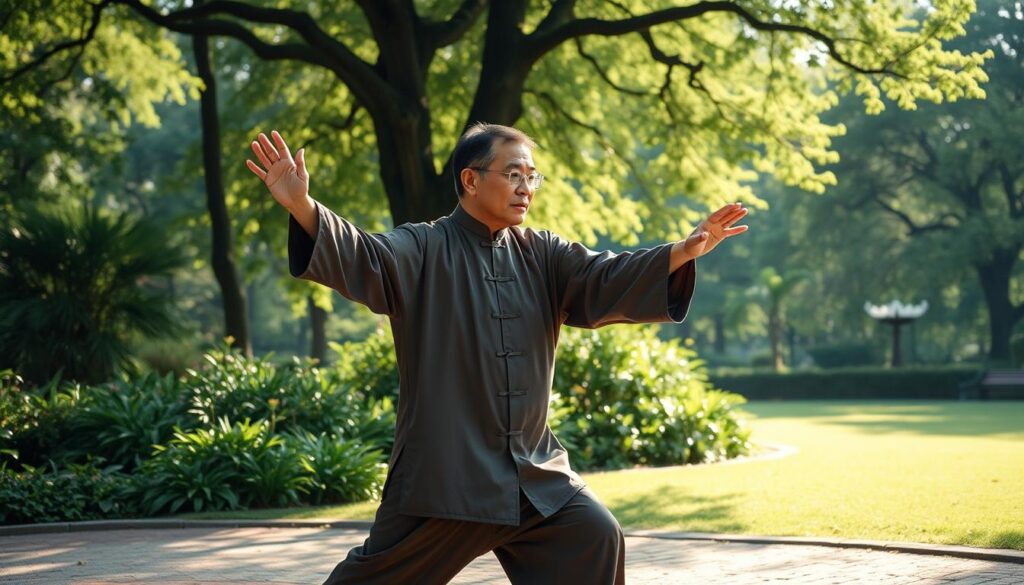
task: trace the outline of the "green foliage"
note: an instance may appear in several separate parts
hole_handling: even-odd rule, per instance
[[[940,42],[961,33],[975,3],[968,1],[948,3],[916,13],[907,5],[894,2],[847,2],[831,4],[744,2],[743,9],[762,21],[803,25],[834,39],[837,53],[864,73],[838,63],[809,35],[754,30],[734,14],[711,12],[701,17],[650,28],[647,42],[640,35],[590,36],[561,44],[534,67],[527,80],[521,125],[543,141],[537,159],[552,177],[580,177],[583,185],[554,180],[532,220],[588,241],[595,232],[605,232],[629,244],[642,229],[672,238],[683,237],[704,211],[682,199],[715,202],[743,199],[763,208],[765,204],[748,185],[761,171],[788,185],[820,193],[837,181],[834,172],[824,166],[839,159],[831,141],[845,131],[843,124],[825,122],[821,116],[847,92],[871,110],[878,110],[882,94],[910,109],[920,100],[936,101],[983,97],[985,53],[962,53],[943,49]],[[580,4],[575,14],[617,20],[652,10],[648,2]],[[667,56],[657,63],[648,42]],[[543,11],[529,13],[527,20],[538,23]]]
[[[138,514],[134,502],[128,495],[131,491],[131,479],[118,471],[116,466],[101,469],[91,465],[73,464],[63,470],[52,464],[46,467],[28,467],[19,473],[0,465],[0,524],[12,524],[88,520],[107,518],[129,517]]]
[[[373,448],[373,444],[324,433],[318,435],[302,430],[293,432],[289,439],[299,454],[304,469],[310,478],[309,490],[313,504],[344,503],[379,498],[387,469],[382,451]]]
[[[284,505],[298,503],[300,494],[305,492],[308,481],[302,477],[299,460],[279,435],[272,435],[268,421],[230,423],[222,417],[210,427],[187,432],[178,429],[168,444],[155,446],[153,457],[143,463],[140,469],[143,478],[140,483],[142,507],[150,515],[165,511],[173,513],[188,504],[193,511],[231,509],[251,505]]]
[[[348,380],[352,388],[361,392],[368,396],[387,397],[397,401],[399,394],[399,378],[393,340],[389,331],[379,328],[363,341],[340,344],[329,341],[329,347],[340,356],[336,365],[341,376]]]
[[[69,436],[76,437],[71,446],[77,453],[103,457],[109,462],[121,465],[127,470],[133,469],[151,452],[154,445],[163,444],[171,438],[175,428],[191,427],[195,422],[187,419],[179,385],[171,375],[161,377],[152,373],[133,381],[120,380],[112,384],[88,389],[80,407],[75,410]]]
[[[73,414],[82,401],[82,388],[76,384],[61,384],[58,374],[43,386],[33,389],[26,387],[23,379],[11,370],[0,371],[0,448],[16,458],[19,463],[30,466],[41,466],[51,459],[62,460],[67,457],[67,439],[71,434]]]
[[[1022,277],[1020,255],[1024,247],[1024,161],[1019,152],[1024,139],[1024,83],[1019,56],[1024,52],[1024,15],[1011,1],[980,0],[963,36],[947,42],[949,49],[965,54],[991,51],[993,55],[984,65],[990,80],[985,86],[986,99],[919,104],[913,113],[890,106],[878,115],[867,115],[855,95],[841,101],[826,119],[846,126],[847,134],[834,142],[842,160],[831,166],[839,184],[818,200],[795,192],[785,194],[776,207],[783,222],[764,226],[776,239],[758,241],[768,253],[753,261],[777,262],[784,257],[786,267],[814,267],[815,277],[797,298],[802,311],[793,315],[798,332],[819,338],[826,327],[831,339],[890,336],[890,326],[868,320],[863,308],[865,300],[877,305],[897,298],[906,304],[928,299],[930,309],[913,325],[919,354],[936,363],[949,363],[966,356],[965,346],[979,342],[990,351],[1001,346],[1020,315]]]
[[[266,440],[259,449],[247,448],[240,454],[240,472],[244,479],[243,496],[243,505],[250,507],[286,506],[299,504],[302,495],[307,493],[311,479],[306,475],[299,456],[288,442],[278,434]]]
[[[40,384],[61,368],[65,378],[94,384],[110,379],[119,368],[133,370],[127,335],[167,336],[180,331],[171,296],[146,282],[156,277],[168,275],[183,265],[184,259],[169,243],[157,223],[87,206],[80,212],[52,214],[35,210],[26,211],[14,224],[0,228],[0,367],[14,367],[28,380]]]
[[[755,367],[773,367],[774,360],[772,352],[768,349],[763,351],[758,351],[751,354],[750,359],[750,364]]]
[[[318,435],[297,429],[285,434],[273,434],[267,420],[230,423],[222,417],[210,428],[185,432],[178,429],[169,444],[156,446],[154,456],[141,465],[140,497],[147,515],[167,511],[173,513],[189,505],[193,511],[293,505],[308,501],[315,504],[359,501],[378,497],[386,468],[381,450],[356,439],[322,433]]]
[[[881,361],[874,350],[872,344],[853,342],[841,342],[843,343],[825,344],[807,348],[807,351],[817,365],[823,368],[831,368],[862,365],[877,364]]]
[[[315,433],[338,432],[350,437],[367,435],[382,444],[389,443],[394,423],[394,411],[390,400],[366,399],[362,393],[353,391],[356,383],[351,380],[353,372],[346,370],[317,368],[312,360],[293,357],[290,362],[277,366],[270,361],[271,353],[262,358],[246,358],[239,350],[223,345],[204,355],[204,367],[194,370],[188,370],[183,382],[190,406],[189,412],[195,416],[200,424],[208,424],[222,416],[232,421],[264,419],[270,421],[272,430],[308,430]]]
[[[742,424],[735,407],[745,402],[743,397],[711,389],[701,362],[694,351],[680,347],[677,340],[666,342],[656,338],[651,328],[611,327],[587,331],[572,329],[562,332],[551,402],[552,410],[549,422],[558,437],[568,447],[574,466],[583,469],[611,469],[640,465],[665,465],[706,462],[738,456],[748,451],[750,430]]]
[[[112,10],[92,28],[93,8],[76,0],[4,0],[2,9],[4,25],[0,33],[0,78],[4,79],[0,106],[0,156],[8,163],[0,167],[0,216],[15,216],[26,206],[56,206],[90,199],[105,186],[121,201],[131,194],[118,171],[122,168],[126,126],[133,120],[152,129],[160,125],[154,107],[161,102],[185,104],[187,98],[198,99],[199,79],[189,74],[171,33],[125,17],[117,10]],[[90,33],[87,43],[75,43]]]

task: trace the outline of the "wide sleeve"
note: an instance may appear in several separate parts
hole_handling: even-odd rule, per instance
[[[571,242],[549,232],[548,243],[549,273],[554,280],[556,299],[563,321],[567,325],[586,328],[595,328],[614,323],[654,323],[669,322],[680,323],[685,319],[695,290],[696,274],[696,260],[691,260],[669,275],[671,243],[633,251],[614,253],[610,251],[596,252],[577,242]]]
[[[414,226],[406,223],[386,233],[369,233],[336,214],[315,200],[319,224],[315,240],[309,236],[294,217],[289,214],[288,244],[289,273],[294,277],[313,281],[332,288],[350,300],[364,304],[375,313],[398,316],[411,293],[422,262],[422,248]]]

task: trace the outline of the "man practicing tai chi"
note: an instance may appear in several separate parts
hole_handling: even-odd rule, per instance
[[[513,584],[624,584],[624,539],[618,522],[570,467],[568,455],[546,423],[560,325],[594,328],[614,323],[683,322],[695,289],[695,259],[748,226],[731,226],[748,212],[740,203],[726,205],[701,222],[686,240],[630,252],[596,252],[545,230],[519,228],[545,178],[534,167],[531,138],[514,128],[476,123],[459,139],[451,159],[458,202],[450,214],[431,222],[402,224],[385,233],[367,233],[311,198],[303,149],[293,158],[283,138],[273,130],[273,143],[262,132],[251,145],[260,164],[246,161],[289,215],[288,252],[290,274],[322,284],[390,319],[401,378],[394,446],[379,508],[367,539],[338,564],[325,583],[446,583],[479,555],[493,551]]]

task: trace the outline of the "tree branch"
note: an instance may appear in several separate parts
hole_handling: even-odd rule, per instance
[[[595,57],[586,52],[583,47],[581,38],[578,37],[574,39],[578,54],[592,65],[602,80],[614,89],[622,93],[638,96],[648,96],[655,95],[648,92],[624,87],[617,84],[609,78],[607,74],[603,69]]]
[[[91,20],[86,34],[76,40],[57,44],[51,50],[47,51],[32,61],[15,70],[12,74],[0,78],[0,85],[11,82],[35,68],[40,66],[54,55],[63,51],[78,48],[78,54],[73,58],[71,63],[64,75],[43,86],[39,93],[44,93],[48,87],[69,77],[82,54],[86,45],[93,39],[101,18],[102,11],[113,0],[104,0],[100,3],[91,5],[92,11]]]
[[[536,28],[535,32],[546,31],[552,30],[570,21],[573,16],[576,0],[557,0],[552,3],[552,6],[548,13]]]
[[[527,37],[529,43],[528,58],[533,62],[563,42],[571,38],[588,35],[617,36],[648,29],[659,24],[699,17],[712,12],[723,12],[735,14],[756,30],[785,32],[806,35],[822,43],[832,58],[848,68],[863,74],[883,74],[901,78],[906,76],[886,68],[870,68],[857,65],[848,60],[838,51],[835,40],[824,33],[806,26],[762,21],[745,8],[731,2],[719,0],[708,0],[687,6],[668,8],[619,20],[607,20],[592,18],[570,20],[559,26],[546,29],[539,29]]]
[[[998,170],[999,160],[991,160],[984,167],[973,182],[968,181],[970,190],[980,193],[984,186],[989,180]]]
[[[926,225],[916,225],[907,214],[891,206],[874,192],[871,197],[877,204],[887,211],[897,216],[908,228],[908,235],[912,236],[931,231],[942,231],[953,230],[957,226],[947,224],[943,222],[944,218],[952,216],[949,213],[945,214],[936,222]]]
[[[348,114],[340,122],[332,120],[321,121],[321,125],[331,129],[331,135],[335,135],[339,132],[344,132],[352,129],[355,124],[357,115],[360,110],[360,104],[354,100],[350,106]],[[297,147],[296,150],[310,146],[326,136],[327,132],[314,132],[313,136]],[[312,110],[304,127],[311,127],[311,121],[313,113]]]
[[[267,60],[291,59],[325,67],[332,71],[349,87],[353,94],[369,108],[388,100],[400,101],[400,97],[374,70],[371,66],[321,29],[309,14],[291,10],[263,8],[228,0],[215,0],[209,3],[167,14],[163,14],[137,0],[112,0],[130,8],[148,20],[173,31],[188,34],[202,34],[232,37],[244,43],[260,57]],[[232,21],[211,19],[207,17],[223,13],[250,22],[281,25],[295,31],[306,43],[271,44],[261,40],[251,31]]]
[[[605,148],[613,154],[627,166],[640,188],[641,193],[651,207],[659,213],[670,213],[665,205],[654,197],[644,183],[643,178],[633,161],[619,152],[612,143],[599,128],[576,118],[558,104],[554,97],[545,92],[525,88],[523,93],[536,96],[546,102],[557,113],[571,123],[584,129],[594,134]]]
[[[656,61],[671,67],[676,66],[683,67],[689,71],[688,84],[690,87],[701,91],[707,95],[717,107],[719,104],[710,94],[704,85],[697,79],[697,75],[704,69],[704,62],[690,63],[684,61],[677,55],[670,55],[662,51],[655,43],[649,29],[646,30],[638,31],[648,47],[652,58]]]
[[[486,0],[463,0],[462,4],[447,21],[421,21],[428,48],[435,50],[457,42],[475,23],[487,5]]]

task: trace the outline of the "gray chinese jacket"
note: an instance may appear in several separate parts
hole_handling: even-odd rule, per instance
[[[691,260],[669,275],[671,243],[627,253],[597,252],[545,230],[504,228],[492,236],[490,229],[457,205],[451,214],[428,223],[405,223],[385,233],[368,233],[316,202],[319,227],[314,241],[290,215],[288,242],[290,275],[323,284],[391,319],[400,383],[395,441],[382,498],[397,498],[398,513],[518,526],[520,488],[545,518],[558,510],[586,484],[570,467],[567,452],[546,424],[560,325],[594,328],[614,323],[683,322],[695,289],[696,263]]]

